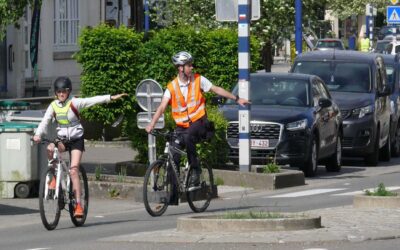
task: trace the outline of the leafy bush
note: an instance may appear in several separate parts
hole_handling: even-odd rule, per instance
[[[107,94],[128,93],[130,97],[104,105],[98,105],[90,108],[82,112],[82,116],[89,121],[97,121],[106,124],[110,124],[115,120],[118,115],[135,112],[133,105],[136,86],[141,78],[141,76],[138,70],[140,54],[139,52],[142,47],[142,35],[122,26],[119,29],[103,25],[93,28],[84,28],[79,39],[80,51],[75,54],[75,57],[82,66],[83,70],[81,78],[81,93],[82,97]]]

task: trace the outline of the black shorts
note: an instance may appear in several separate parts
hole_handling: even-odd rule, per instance
[[[84,142],[83,136],[82,138],[80,138],[68,141],[64,140],[60,140],[64,145],[66,149],[66,151],[78,150],[82,152],[85,151]]]

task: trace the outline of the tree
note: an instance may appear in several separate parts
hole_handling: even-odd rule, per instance
[[[331,9],[337,17],[342,18],[346,18],[352,15],[361,15],[365,14],[367,3],[372,4],[376,6],[379,12],[381,12],[385,13],[386,9],[386,6],[390,4],[388,0],[350,0],[352,1],[346,0],[331,0],[328,5],[328,9]]]
[[[33,0],[22,0],[14,1],[4,0],[0,0],[0,41],[4,39],[6,31],[6,27],[11,24],[15,24],[18,28],[18,24],[17,22],[22,15],[23,15],[25,7],[29,4],[33,4]]]
[[[295,5],[295,0],[261,0],[261,18],[257,21],[252,21],[251,26],[251,35],[255,35],[260,40],[262,48],[262,55],[264,67],[266,71],[270,71],[272,60],[272,51],[273,45],[281,43],[285,39],[289,39],[290,35],[294,33]],[[194,27],[201,27],[212,28],[224,26],[237,27],[237,22],[217,22],[215,16],[215,0],[164,0],[163,8],[156,9],[154,13],[158,13],[158,17],[162,16],[166,18],[165,24],[170,25],[188,24]],[[321,16],[319,13],[323,12],[326,0],[303,0],[303,23],[307,27],[313,27]],[[156,20],[156,14],[154,14],[152,20]]]

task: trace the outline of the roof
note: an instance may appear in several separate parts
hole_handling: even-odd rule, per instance
[[[349,50],[329,50],[321,51],[317,50],[319,51],[314,51],[303,53],[297,56],[295,61],[301,60],[303,61],[307,61],[336,60],[340,60],[345,61],[350,60],[354,62],[355,61],[366,61],[373,62],[376,58],[381,56],[383,54],[361,52]]]

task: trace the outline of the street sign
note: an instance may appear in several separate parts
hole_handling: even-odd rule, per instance
[[[387,23],[390,24],[400,24],[400,15],[399,17],[400,11],[400,6],[387,6]]]
[[[154,116],[154,112],[151,113],[151,117],[150,118],[148,112],[139,112],[137,115],[137,125],[139,129],[145,129],[147,125],[151,122],[152,117]],[[164,115],[161,115],[154,127],[156,129],[161,129],[165,127]]]
[[[237,22],[238,20],[238,0],[215,0],[216,18],[217,21],[226,21]],[[260,18],[260,0],[251,0],[251,20],[259,20]]]
[[[150,110],[151,112],[156,111],[160,104],[163,96],[163,91],[159,83],[154,80],[150,79],[146,79],[141,81],[138,85],[136,89],[136,98],[139,105],[143,110],[148,111]]]

